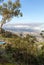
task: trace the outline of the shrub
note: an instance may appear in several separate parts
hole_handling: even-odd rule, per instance
[[[12,37],[12,33],[7,31],[1,35],[4,37],[8,37],[8,38]]]
[[[1,34],[6,32],[5,31],[4,29],[0,29],[0,32]]]

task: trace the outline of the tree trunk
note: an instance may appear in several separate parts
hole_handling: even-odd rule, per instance
[[[0,32],[2,32],[2,28],[3,24],[7,23],[6,22],[6,19],[4,17],[1,22]]]
[[[1,22],[0,30],[0,34],[2,32],[2,28],[3,24]]]

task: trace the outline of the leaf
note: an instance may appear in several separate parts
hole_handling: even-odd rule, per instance
[[[20,15],[22,18],[22,13],[20,11],[21,3],[20,5],[20,0],[16,0],[15,2],[12,2],[12,0],[10,0],[6,3],[7,2],[2,3],[2,5],[0,5],[0,15],[2,15],[2,18],[6,19],[6,20],[2,22],[3,24],[7,21],[12,19],[14,17],[18,17]],[[2,19],[2,20],[3,20],[4,19]]]

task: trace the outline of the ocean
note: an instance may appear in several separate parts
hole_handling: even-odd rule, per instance
[[[8,24],[10,25],[5,25],[3,28],[6,30],[13,32],[39,32],[43,30],[44,30],[44,24]]]

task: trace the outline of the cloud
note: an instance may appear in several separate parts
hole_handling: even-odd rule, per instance
[[[39,31],[44,30],[44,24],[38,25],[34,25],[30,24],[32,25],[28,24],[8,24],[10,25],[5,25],[4,27],[9,29],[13,28],[11,29],[21,29],[19,30],[24,29],[25,30],[26,29],[30,29],[35,31]]]

